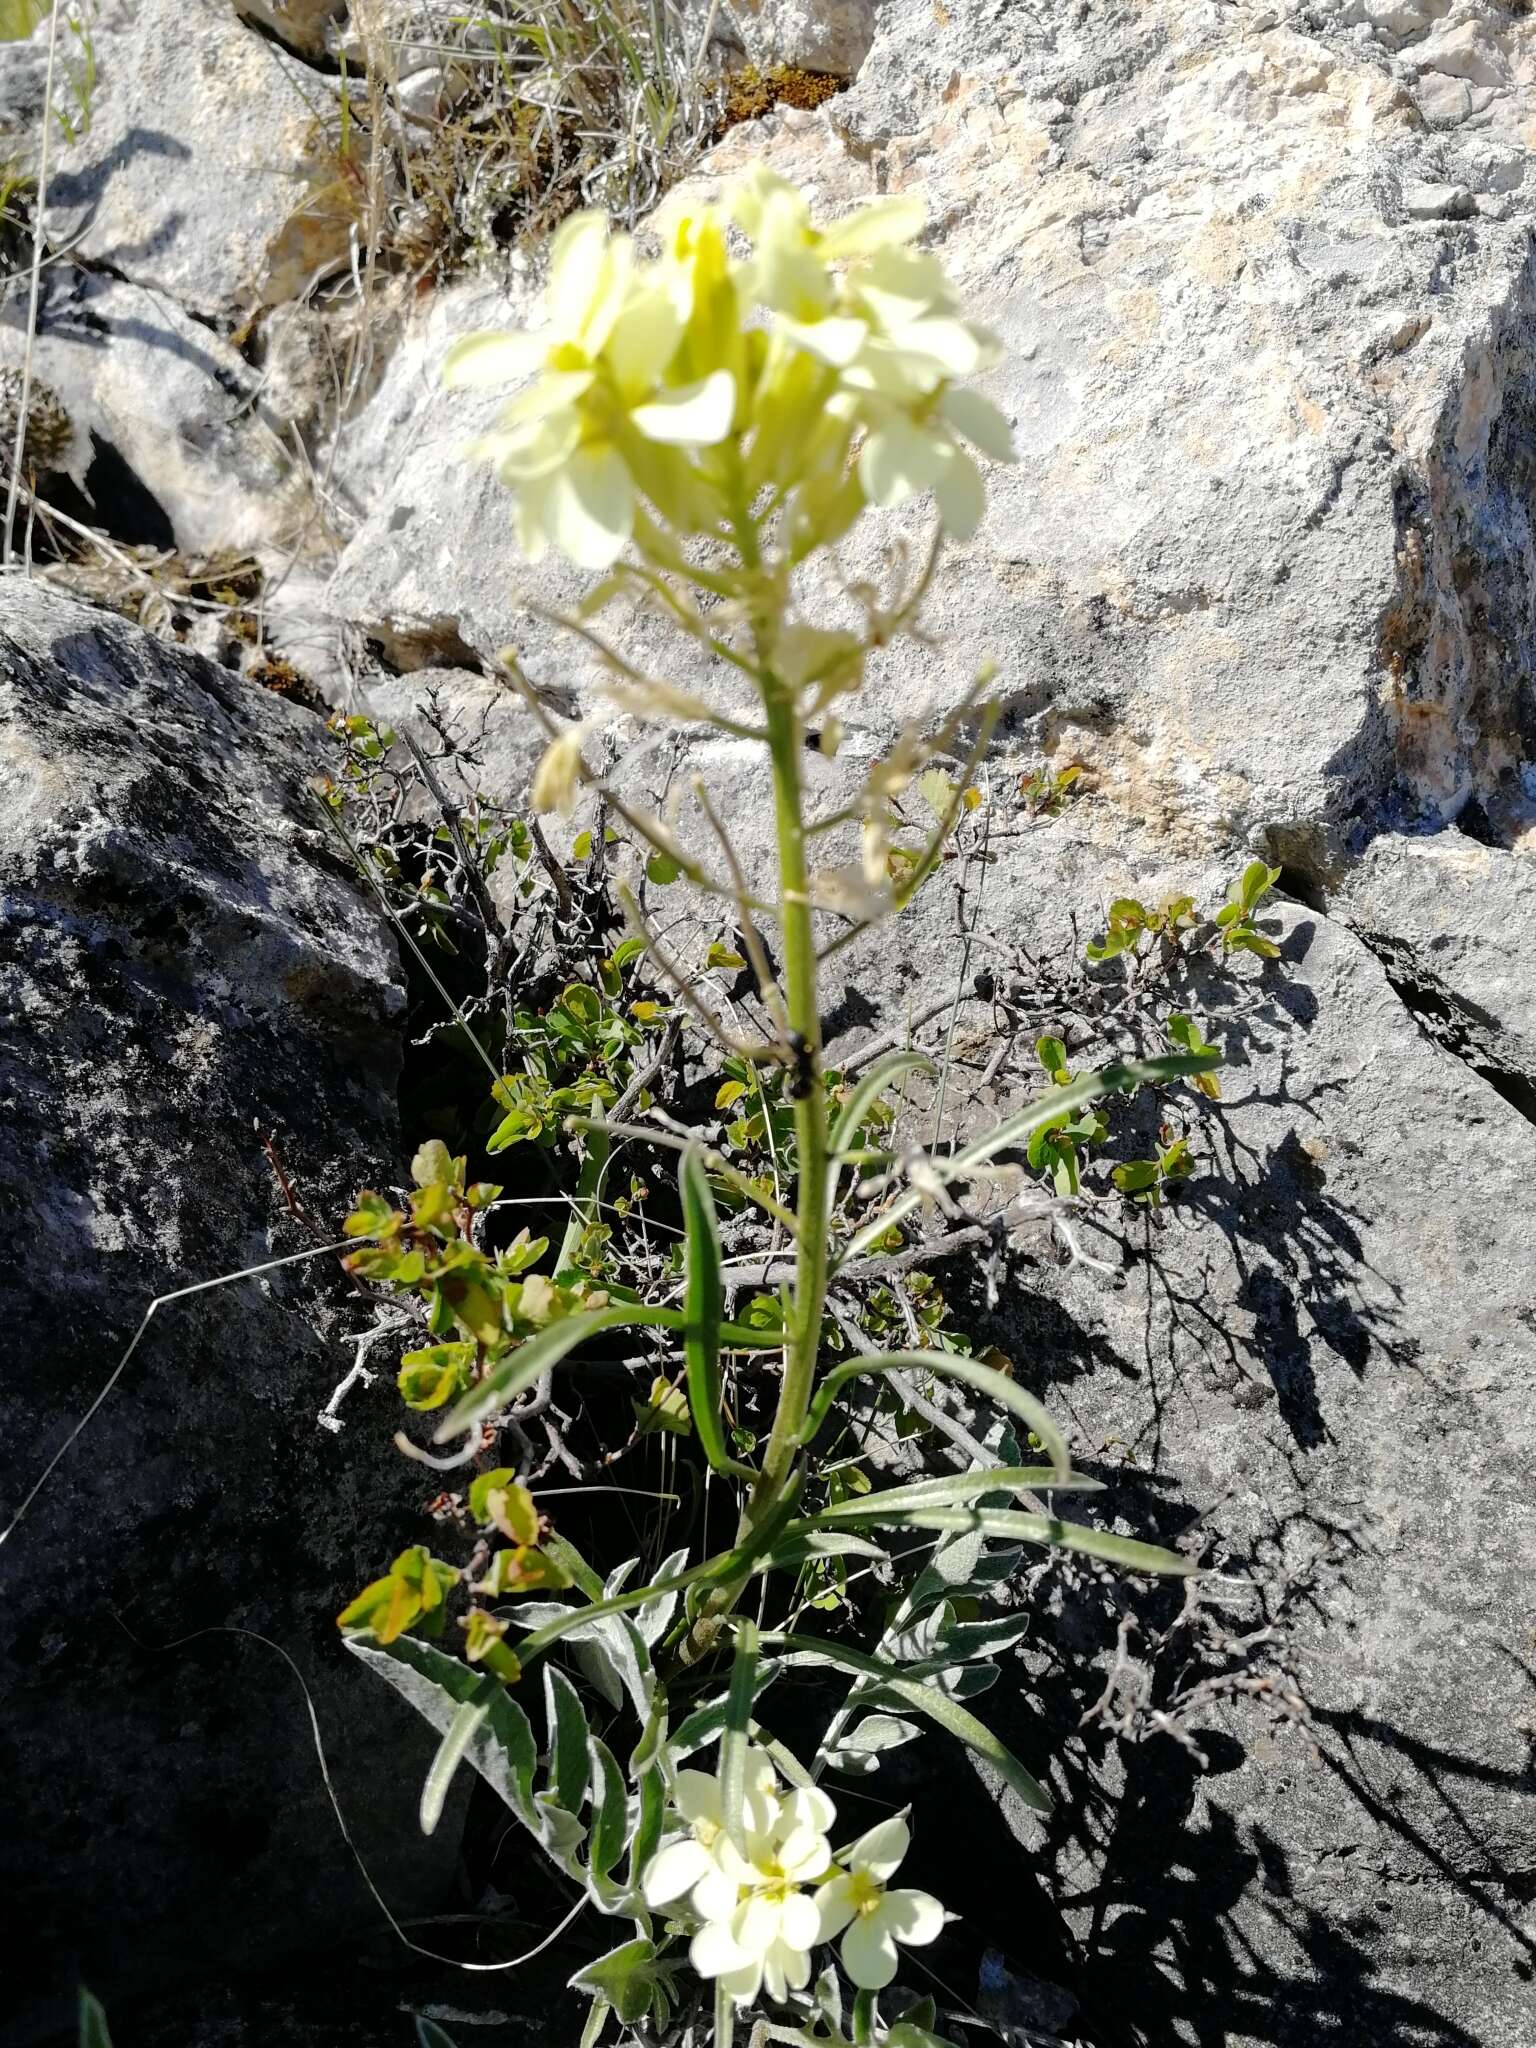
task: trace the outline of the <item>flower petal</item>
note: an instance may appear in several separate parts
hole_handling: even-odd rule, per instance
[[[701,1849],[705,1865],[692,1890],[690,1902],[695,1912],[706,1921],[728,1921],[737,1908],[741,1886],[736,1875],[711,1858]]]
[[[783,1902],[780,1941],[795,1950],[807,1951],[815,1946],[820,1937],[820,1913],[813,1898],[804,1892],[795,1892],[788,1895]]]
[[[642,1891],[645,1903],[653,1909],[673,1901],[698,1884],[714,1867],[704,1847],[689,1836],[663,1846],[649,1861],[643,1874]],[[721,1916],[705,1914],[706,1919]]]
[[[719,370],[695,384],[665,392],[652,402],[634,409],[630,416],[638,430],[651,440],[670,445],[712,446],[724,439],[730,429],[735,406],[735,380],[729,371]]]
[[[927,210],[924,200],[916,195],[886,197],[862,208],[825,231],[821,239],[821,251],[828,260],[835,261],[872,254],[877,250],[906,243],[920,235],[926,226]]]
[[[696,1933],[690,1945],[690,1963],[699,1976],[709,1978],[740,1970],[755,1963],[757,1959],[745,1953],[734,1938],[729,1927],[725,1923],[709,1922]]]
[[[748,1897],[737,1909],[729,1923],[732,1938],[743,1955],[756,1958],[764,1956],[779,1936],[782,1915],[781,1902],[758,1893]]]
[[[920,1890],[899,1889],[888,1892],[873,1916],[892,1938],[908,1946],[925,1945],[935,1940],[942,1931],[946,1918],[945,1910],[936,1898]]]
[[[865,321],[852,317],[832,315],[819,320],[807,321],[784,319],[779,322],[779,331],[797,347],[835,368],[843,368],[852,362],[869,340],[870,330]]]
[[[623,395],[632,399],[651,389],[657,382],[676,349],[683,325],[668,295],[659,289],[634,290],[607,338],[604,354]]]
[[[786,1879],[792,1882],[806,1882],[820,1879],[831,1865],[832,1859],[827,1838],[811,1826],[798,1826],[781,1835],[776,1854],[778,1863]]]
[[[1012,428],[1000,409],[979,392],[964,387],[947,390],[940,402],[940,411],[949,423],[984,454],[997,461],[1012,462],[1017,459],[1012,440]]]
[[[719,1972],[719,1981],[735,2004],[744,2005],[752,2003],[758,1996],[763,1976],[763,1963],[753,1960],[734,1970]]]
[[[859,477],[869,500],[888,508],[931,487],[944,471],[949,445],[930,431],[922,430],[900,415],[894,415],[868,435],[858,460]]]
[[[545,299],[551,329],[560,340],[571,338],[579,331],[593,297],[593,289],[603,265],[608,243],[608,222],[604,213],[590,208],[571,215],[556,232],[550,246],[550,264]]]
[[[503,481],[515,486],[526,478],[547,476],[562,465],[577,447],[581,431],[580,420],[574,411],[558,411],[542,419],[494,430],[473,443],[471,453],[491,462]]]
[[[982,331],[959,319],[931,316],[917,320],[895,332],[891,338],[902,351],[921,355],[936,363],[948,376],[966,376],[985,366],[988,359],[986,340]]]
[[[449,349],[443,361],[442,379],[446,388],[489,388],[524,377],[544,360],[547,350],[547,337],[519,331],[480,331],[463,337]]]
[[[854,1870],[865,1871],[879,1883],[884,1884],[901,1864],[910,1846],[910,1829],[904,1817],[896,1815],[878,1824],[859,1839],[848,1853],[849,1864]]]
[[[718,1824],[721,1819],[718,1779],[714,1774],[690,1769],[679,1769],[676,1774],[673,1789],[673,1806],[689,1824],[701,1819]]]
[[[510,402],[500,414],[500,421],[506,428],[537,420],[571,408],[593,383],[595,373],[589,370],[549,371]]]
[[[807,1827],[820,1836],[826,1834],[836,1822],[836,1807],[830,1796],[818,1786],[806,1786],[793,1789],[784,1802],[784,1814],[789,1827],[793,1829]]]
[[[985,514],[986,504],[985,488],[979,470],[970,456],[957,447],[952,447],[949,459],[935,484],[935,498],[945,532],[956,539],[969,539],[975,532]]]
[[[895,1974],[897,1958],[895,1945],[877,1914],[857,1916],[843,1937],[840,1952],[844,1968],[855,1985],[862,1989],[880,1990],[890,1983]]]
[[[810,1958],[807,1952],[781,1940],[773,1948],[765,1959],[764,1970],[765,1986],[772,1998],[782,2002],[787,1991],[803,1989],[810,1979]]]
[[[551,540],[579,567],[601,572],[612,566],[626,544],[633,529],[634,495],[629,472],[617,450],[605,443],[595,443],[578,449],[550,481],[548,519]]]
[[[819,1918],[818,1941],[825,1942],[833,1940],[855,1915],[851,1878],[843,1873],[821,1886],[814,1896]]]

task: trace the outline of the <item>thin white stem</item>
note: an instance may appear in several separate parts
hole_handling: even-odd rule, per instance
[[[13,555],[13,531],[21,481],[30,399],[42,268],[43,228],[48,186],[50,144],[53,121],[53,95],[59,23],[63,12],[63,0],[56,0],[50,18],[38,173],[34,209],[32,259],[22,376],[5,511],[0,566],[9,568]]]

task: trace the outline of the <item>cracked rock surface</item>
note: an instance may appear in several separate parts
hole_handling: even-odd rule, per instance
[[[1462,127],[1429,128],[1416,82],[1465,59],[1415,42],[1415,68],[1367,28],[1316,10],[1173,4],[1014,9],[974,1],[947,9],[891,7],[855,88],[823,109],[732,132],[697,179],[702,192],[757,155],[807,186],[828,215],[889,188],[924,194],[935,250],[1010,353],[989,384],[1014,423],[1022,461],[991,481],[989,516],[973,544],[953,552],[929,618],[941,657],[917,683],[894,658],[860,713],[876,729],[944,707],[988,656],[1001,656],[1016,733],[1090,764],[1123,813],[1170,850],[1247,842],[1330,882],[1363,823],[1442,823],[1476,800],[1506,843],[1536,817],[1528,770],[1536,632],[1532,395],[1536,369],[1536,159],[1530,38],[1518,15],[1494,4],[1458,12],[1499,60]],[[480,416],[461,396],[434,395],[400,438],[401,464],[337,568],[331,601],[360,631],[387,636],[445,615],[483,656],[516,639],[536,677],[549,637],[520,599],[564,600],[562,574],[508,570],[502,493],[455,458]],[[919,532],[917,513],[876,523],[855,568],[873,570],[895,536]],[[1420,218],[1412,195],[1425,183],[1453,185],[1469,203]]]
[[[968,1848],[951,1900],[1003,1959],[995,1978],[961,1988],[1019,2047],[1052,2034],[1102,2048],[1530,2048],[1536,1979],[1536,1653],[1530,1590],[1536,1519],[1536,20],[1509,0],[882,0],[855,84],[825,107],[736,129],[697,172],[701,194],[760,154],[831,214],[886,190],[926,196],[933,248],[1010,352],[990,381],[1022,451],[933,595],[928,650],[892,653],[807,781],[830,810],[905,717],[937,721],[989,655],[1009,704],[991,773],[1005,800],[1016,762],[1083,763],[1091,795],[924,895],[905,932],[841,954],[827,999],[840,1044],[892,1030],[938,995],[955,1001],[961,1120],[991,1119],[1029,1092],[1033,1033],[1061,1029],[1081,1065],[1097,1050],[1081,984],[1081,943],[1115,894],[1214,898],[1254,852],[1282,866],[1278,964],[1186,991],[1228,1049],[1221,1102],[1192,1121],[1200,1170],[1156,1215],[1090,1204],[1076,1237],[1027,1236],[993,1295],[971,1263],[943,1283],[1058,1412],[1125,1529],[1200,1544],[1255,1595],[1231,1657],[1151,1603],[1116,1613],[1047,1584],[1007,1739],[1058,1790],[1058,1816],[1003,1846],[992,1788],[935,1754],[901,1790]],[[297,794],[316,735],[306,716],[55,596],[0,588],[0,673],[13,708],[3,951],[17,1040],[1,1070],[18,1206],[9,1326],[43,1333],[17,1379],[27,1444],[54,1442],[95,1388],[153,1286],[266,1257],[295,1241],[247,1132],[259,1117],[326,1212],[395,1154],[396,965],[377,925],[312,839]],[[498,401],[438,389],[440,357],[459,333],[528,319],[536,264],[423,292],[380,288],[354,405],[334,418],[332,330],[303,287],[346,239],[312,140],[356,12],[302,0],[248,8],[100,0],[101,112],[63,164],[39,371],[140,470],[184,545],[307,546],[273,605],[276,634],[331,695],[410,729],[429,690],[473,732],[491,793],[520,799],[537,742],[488,667],[509,640],[557,711],[589,710],[597,675],[533,610],[578,598],[581,578],[514,559],[505,495],[462,451]],[[342,1460],[308,1428],[335,1377],[336,1303],[282,1277],[161,1320],[101,1446],[86,1449],[17,1540],[33,1574],[8,1612],[24,1675],[5,1736],[19,1824],[73,1880],[26,1921],[61,1982],[69,1922],[124,1928],[109,1967],[131,1986],[198,1916],[225,1986],[145,2014],[155,2043],[353,2040],[361,2026],[297,1986],[234,1999],[228,1977],[366,1916],[332,1842],[284,1675],[222,1642],[168,1662],[113,1634],[116,1611],[145,1642],[235,1619],[310,1640],[322,1704],[392,1769],[351,1787],[400,1898],[435,1883],[410,1817],[421,1759],[394,1711],[334,1667],[329,1602],[378,1559],[382,1521],[421,1502],[360,1414]],[[765,789],[737,743],[694,748],[753,870],[771,840]],[[663,807],[687,779],[671,744],[621,723],[612,735],[624,789]],[[1116,1737],[1225,1670],[1202,1765],[1176,1735]],[[132,1741],[99,1755],[91,1694],[103,1635]],[[573,2036],[555,1991],[546,2010],[488,2006],[485,2039]],[[627,652],[696,688],[652,616],[614,610]],[[866,8],[763,7],[759,26],[864,27]],[[919,514],[874,522],[848,568],[875,574]],[[36,38],[0,88],[0,124],[36,103]],[[41,1789],[67,1769],[80,1794],[62,1819]]]
[[[391,940],[330,855],[302,786],[318,755],[316,719],[110,617],[13,578],[0,585],[0,1192],[11,1248],[0,1290],[6,1359],[6,1520],[102,1387],[153,1296],[313,1246],[314,1232],[287,1215],[257,1133],[271,1135],[290,1181],[328,1233],[356,1185],[397,1171],[400,990]],[[420,1489],[388,1450],[387,1410],[358,1408],[340,1437],[315,1426],[361,1322],[332,1261],[321,1259],[159,1310],[118,1388],[5,1546],[4,1876],[8,2040],[42,2039],[65,2018],[77,1970],[120,1997],[196,1968],[237,1974],[377,1921],[325,1798],[295,1677],[270,1647],[206,1630],[251,1629],[283,1643],[311,1687],[359,1844],[400,1910],[438,1898],[454,1849],[423,1844],[414,1823],[415,1790],[431,1745],[334,1646],[337,1595],[363,1582]]]

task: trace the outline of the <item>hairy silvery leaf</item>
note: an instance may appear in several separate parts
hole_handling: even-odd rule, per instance
[[[591,1778],[593,1797],[593,1814],[588,1859],[588,1882],[596,1903],[610,1910],[618,1901],[619,1887],[609,1882],[609,1875],[623,1851],[630,1832],[630,1807],[625,1776],[606,1745],[596,1736],[591,1741]]]
[[[549,1747],[548,1776],[551,1796],[569,1815],[580,1816],[588,1784],[590,1731],[578,1694],[566,1675],[552,1664],[545,1664],[545,1699]]]
[[[655,1679],[648,1648],[666,1626],[678,1595],[666,1593],[640,1607],[634,1615],[597,1615],[569,1630],[563,1640],[573,1647],[581,1669],[596,1691],[613,1707],[619,1707],[626,1691],[642,1724],[648,1719],[655,1693]],[[566,1603],[527,1601],[503,1611],[519,1627],[531,1629],[581,1613],[579,1608]],[[612,1572],[602,1590],[605,1599],[619,1593],[639,1562],[631,1559]],[[679,1550],[666,1560],[657,1576],[664,1579],[683,1568],[687,1552]],[[653,1617],[661,1609],[663,1620],[648,1639],[640,1624],[643,1617]]]
[[[676,1592],[662,1594],[638,1609],[632,1617],[633,1624],[647,1648],[653,1648],[670,1624],[679,1596]],[[686,1565],[688,1553],[686,1546],[676,1550],[662,1562],[655,1575],[656,1580],[664,1582],[678,1576]]]
[[[589,1991],[607,2003],[625,2025],[637,2025],[652,2010],[657,1991],[670,1991],[670,1968],[659,1964],[655,1944],[642,1936],[626,1942],[585,1967],[568,1980],[571,1988]]]
[[[829,1752],[823,1752],[830,1767],[849,1774],[866,1774],[877,1769],[881,1754],[910,1742],[921,1732],[917,1724],[894,1715],[876,1712],[869,1714],[843,1736]]]
[[[717,1739],[726,1723],[728,1694],[721,1694],[706,1702],[689,1714],[667,1741],[667,1751],[673,1762],[680,1762]],[[758,1663],[753,1680],[753,1707],[789,1659],[776,1659],[770,1663]]]
[[[442,1735],[446,1735],[460,1706],[480,1687],[480,1675],[461,1662],[413,1638],[401,1636],[386,1648],[357,1637],[345,1638],[348,1650],[389,1682]],[[503,1691],[490,1704],[485,1720],[480,1723],[464,1751],[464,1758],[531,1830],[541,1832],[533,1795],[537,1745],[522,1708]]]

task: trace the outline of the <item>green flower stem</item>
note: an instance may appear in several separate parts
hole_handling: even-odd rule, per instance
[[[779,592],[755,620],[760,686],[767,718],[779,860],[779,913],[783,951],[783,996],[791,1035],[792,1085],[797,1143],[796,1276],[785,1341],[783,1378],[763,1463],[741,1517],[737,1544],[748,1545],[799,1484],[795,1462],[813,1395],[829,1269],[829,1137],[821,1070],[821,1021],[801,766],[804,731],[794,694],[772,670],[772,642]],[[691,1664],[710,1649],[749,1579],[743,1570],[715,1585],[677,1652],[680,1664]],[[749,574],[756,566],[756,554],[742,540],[741,553]],[[738,522],[739,536],[749,530],[749,522]]]
[[[828,1133],[820,1070],[821,1028],[813,918],[806,856],[800,759],[802,744],[801,720],[789,693],[770,676],[765,677],[779,855],[785,1003],[796,1063],[792,1085],[797,1139],[796,1272],[792,1316],[787,1334],[784,1377],[762,1470],[747,1509],[748,1522],[778,1499],[791,1467],[812,1396],[828,1277]]]

